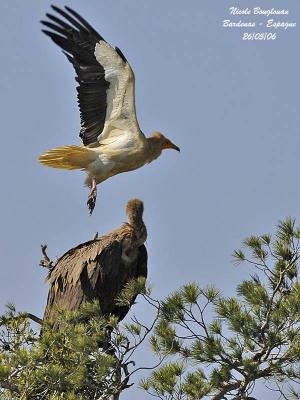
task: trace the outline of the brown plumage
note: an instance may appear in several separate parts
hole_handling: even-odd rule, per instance
[[[52,320],[54,328],[59,326],[55,319],[58,308],[66,310],[77,310],[83,302],[98,299],[103,314],[115,314],[121,321],[129,311],[129,307],[116,305],[116,299],[122,289],[129,280],[142,276],[147,277],[147,253],[144,243],[147,237],[146,227],[142,219],[143,211],[143,203],[137,199],[132,199],[127,204],[126,211],[129,221],[120,227],[103,236],[81,244],[69,250],[58,260],[48,276],[50,287],[44,316],[44,320]]]

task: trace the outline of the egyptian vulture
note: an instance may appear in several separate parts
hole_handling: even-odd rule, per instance
[[[52,6],[57,15],[46,14],[49,20],[40,22],[50,30],[43,30],[62,50],[75,69],[76,75],[78,99],[81,122],[80,136],[82,144],[78,146],[72,145],[55,148],[47,151],[39,157],[39,161],[45,166],[71,170],[80,169],[87,172],[86,185],[91,188],[87,204],[91,214],[95,206],[97,191],[96,185],[117,174],[137,169],[159,157],[163,149],[173,149],[180,151],[178,147],[159,132],[155,132],[147,139],[140,129],[137,119],[135,105],[135,79],[134,74],[128,62],[120,49],[111,47],[93,27],[76,12],[67,6],[63,9]]]
[[[78,310],[83,302],[90,302],[94,300],[99,300],[103,315],[112,314],[122,320],[128,312],[130,307],[116,305],[116,298],[127,283],[132,279],[142,276],[147,278],[147,252],[144,245],[147,235],[146,227],[142,219],[143,211],[143,203],[137,199],[132,199],[127,204],[126,210],[128,222],[104,236],[81,244],[67,251],[56,263],[49,273],[48,278],[50,285],[44,319],[52,322],[53,326],[58,328],[59,324],[56,318],[58,309],[71,310]]]

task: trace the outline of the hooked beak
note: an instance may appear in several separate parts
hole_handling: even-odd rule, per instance
[[[173,149],[179,152],[180,152],[180,148],[171,142],[167,147],[168,148]]]

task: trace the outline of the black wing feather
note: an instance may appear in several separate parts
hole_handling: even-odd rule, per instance
[[[97,42],[105,39],[97,32],[76,12],[67,6],[64,10],[52,5],[53,10],[66,20],[67,22],[56,16],[51,14],[46,14],[50,21],[41,21],[42,24],[52,30],[42,30],[46,35],[50,36],[55,43],[64,50],[64,53],[73,66],[76,72],[76,81],[80,84],[77,88],[81,122],[80,136],[84,145],[90,145],[96,142],[104,127],[107,105],[107,98],[106,94],[109,84],[105,79],[105,75],[103,67],[98,63],[94,55],[95,47]],[[124,60],[125,58],[119,50],[117,51]]]
[[[98,36],[99,40],[104,40],[102,36],[100,35],[99,34],[88,22],[75,11],[69,7],[66,6],[65,9],[70,13],[77,18],[77,20],[81,22],[81,23],[88,31],[93,33],[94,35]]]
[[[72,29],[72,27],[65,22],[63,21],[57,17],[52,15],[53,14],[47,13],[46,12],[46,16],[51,20],[67,30],[70,29]]]
[[[127,62],[127,60],[123,53],[122,52],[118,47],[115,47],[115,49],[118,54],[123,60],[125,62]]]
[[[89,31],[85,29],[85,27],[74,19],[73,17],[68,14],[68,13],[56,6],[52,5],[52,9],[62,16],[70,23],[80,31],[85,30],[87,34]]]

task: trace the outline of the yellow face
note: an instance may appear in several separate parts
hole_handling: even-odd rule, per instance
[[[169,139],[165,138],[164,139],[164,143],[163,148],[166,149],[173,149],[180,152],[180,148],[170,141]]]
[[[159,132],[155,132],[150,136],[153,138],[158,139],[159,142],[162,149],[173,149],[180,152],[180,148],[173,143],[161,133]]]

